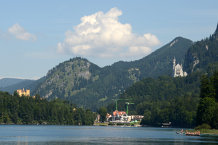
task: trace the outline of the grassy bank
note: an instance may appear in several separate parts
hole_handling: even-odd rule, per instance
[[[200,134],[205,134],[218,135],[218,130],[216,129],[196,129],[192,130],[186,130],[189,132],[193,132],[200,131]]]
[[[95,121],[94,126],[109,126],[107,125],[116,126],[131,126],[140,127],[140,122],[135,122],[121,123],[117,122],[119,123],[105,122],[96,122]]]
[[[200,129],[201,134],[211,134],[218,135],[218,130],[216,129]]]
[[[107,122],[101,122],[103,123],[99,122],[95,122],[94,125],[95,126],[108,126],[109,123]]]

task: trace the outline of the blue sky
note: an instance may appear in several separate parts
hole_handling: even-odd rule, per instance
[[[145,56],[169,42],[177,36],[181,36],[195,41],[200,40],[208,36],[214,32],[218,21],[218,0],[185,0],[181,1],[175,0],[133,0],[83,0],[77,1],[61,0],[45,0],[31,1],[25,0],[16,1],[9,0],[0,2],[0,78],[8,77],[27,78],[35,79],[46,75],[47,71],[53,67],[64,61],[77,56],[81,56],[100,66],[110,65],[117,61],[122,60],[128,61],[138,59]]]

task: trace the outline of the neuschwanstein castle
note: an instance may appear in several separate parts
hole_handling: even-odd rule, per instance
[[[186,74],[188,73],[184,72],[183,71],[182,63],[180,66],[180,64],[176,64],[176,60],[174,56],[173,63],[173,77],[185,77],[188,75]]]

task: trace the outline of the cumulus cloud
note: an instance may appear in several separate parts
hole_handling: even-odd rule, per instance
[[[18,39],[23,40],[36,40],[36,36],[28,32],[22,27],[18,24],[14,24],[13,26],[8,29],[8,32],[14,36]]]
[[[63,53],[71,53],[75,55],[109,58],[123,57],[123,58],[144,56],[148,54],[152,51],[151,47],[159,44],[158,38],[154,35],[149,33],[142,35],[135,34],[132,32],[132,28],[130,24],[123,24],[119,22],[118,17],[122,15],[122,11],[116,8],[112,8],[106,13],[101,12],[101,11],[91,15],[82,17],[80,24],[74,27],[74,31],[68,30],[65,34],[65,40],[58,43],[57,48],[58,52]]]

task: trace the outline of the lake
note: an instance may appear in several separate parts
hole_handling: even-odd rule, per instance
[[[23,145],[56,145],[85,144],[93,144],[97,145],[104,144],[119,145],[124,144],[131,145],[135,144],[144,145],[186,145],[190,144],[193,145],[211,145],[218,144],[218,136],[191,136],[179,135],[175,132],[181,129],[173,128],[163,128],[141,127],[117,127],[105,126],[107,127],[99,126],[73,126],[39,125],[0,125],[0,145]]]

